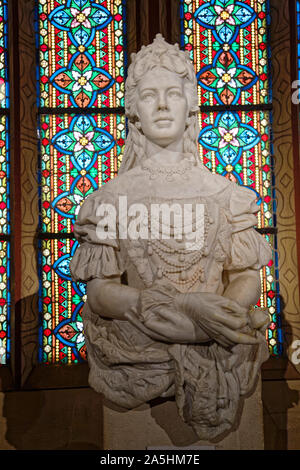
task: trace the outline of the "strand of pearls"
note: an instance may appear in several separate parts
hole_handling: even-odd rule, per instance
[[[196,240],[188,249],[170,245],[166,240],[156,239],[148,240],[148,255],[151,256],[154,251],[163,262],[165,266],[158,266],[157,271],[157,276],[159,279],[164,276],[172,282],[186,287],[187,286],[191,287],[199,280],[204,283],[205,277],[203,267],[199,265],[194,271],[192,275],[188,277],[187,273],[191,268],[199,263],[203,256],[207,256],[209,252],[206,240],[208,239],[208,226],[214,223],[213,219],[209,217],[205,210],[204,219],[204,240]],[[178,260],[177,262],[172,259],[173,255],[178,255]],[[178,277],[173,277],[175,273]]]

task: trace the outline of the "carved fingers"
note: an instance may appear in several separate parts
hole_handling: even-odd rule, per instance
[[[218,295],[209,293],[191,293],[189,294],[179,294],[177,297],[178,305],[182,307],[184,312],[193,319],[198,326],[208,334],[210,338],[215,340],[223,346],[228,347],[238,344],[256,344],[260,341],[253,336],[242,331],[249,323],[248,310],[234,301]]]
[[[151,316],[145,321],[145,325],[152,330],[164,335],[170,342],[189,343],[195,343],[197,340],[196,329],[195,325],[191,319],[186,316],[179,313],[174,309],[172,310],[160,308],[158,312],[156,308],[156,316]]]

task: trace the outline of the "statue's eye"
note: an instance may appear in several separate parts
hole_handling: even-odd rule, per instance
[[[175,90],[170,90],[169,92],[169,96],[173,98],[177,98],[182,96],[182,92],[181,94],[180,90],[173,89]]]
[[[143,94],[142,94],[141,98],[143,99],[141,100],[148,101],[155,99],[155,97],[154,93],[150,92],[148,92]]]

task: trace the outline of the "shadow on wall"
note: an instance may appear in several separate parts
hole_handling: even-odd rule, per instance
[[[294,382],[300,390],[300,375],[291,363],[286,355],[292,339],[292,328],[284,316],[285,304],[280,296],[282,317],[282,323],[285,334],[284,337],[284,357],[278,359],[272,358],[272,376],[268,378],[266,372],[262,385],[262,396],[264,415],[264,424],[265,450],[290,450],[291,441],[299,440],[297,447],[299,450],[300,442],[300,433],[298,436],[294,435],[289,437],[289,433],[297,433],[297,430],[292,428],[288,418],[288,410],[297,407],[299,404],[300,391],[288,387],[291,383],[284,377],[291,374],[299,379]],[[300,410],[297,415],[300,417]]]
[[[7,392],[4,399],[3,414],[6,424],[6,442],[18,450],[94,450],[100,450],[102,442],[102,403],[101,396],[89,389],[47,390]]]

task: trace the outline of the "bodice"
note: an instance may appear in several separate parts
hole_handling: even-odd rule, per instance
[[[128,219],[128,237],[120,242],[120,256],[124,263],[123,268],[128,274],[129,284],[136,284],[135,270],[145,287],[149,287],[155,282],[165,281],[170,282],[179,292],[204,291],[209,291],[221,293],[223,289],[221,273],[226,257],[226,253],[230,248],[229,244],[231,232],[230,215],[227,210],[214,201],[203,196],[196,195],[193,197],[172,199],[159,197],[146,196],[139,200],[139,204],[144,208],[144,213],[140,215],[138,221],[133,217]],[[225,249],[226,240],[228,245]]]
[[[252,227],[257,223],[254,213],[258,210],[255,193],[246,188],[242,188],[220,176],[212,174],[202,166],[193,164],[190,158],[184,158],[179,165],[159,165],[151,159],[110,181],[87,198],[80,211],[73,232],[81,245],[75,254],[71,264],[72,274],[75,279],[86,281],[94,277],[107,278],[127,272],[128,284],[141,289],[152,286],[154,282],[169,281],[179,292],[200,291],[222,294],[224,290],[224,271],[238,271],[250,268],[258,269],[270,259],[270,249],[264,239]],[[98,227],[100,219],[98,209],[103,204],[108,204],[116,216],[111,237],[99,236]],[[167,224],[158,209],[152,213],[153,207],[168,207],[170,216]],[[199,228],[199,237],[193,240],[189,238],[194,228]],[[177,235],[180,224],[183,230],[183,239]],[[178,223],[176,211],[182,214],[181,223]],[[170,234],[164,237],[166,228],[170,229]],[[124,237],[124,224],[126,228]],[[186,212],[187,218],[183,217]]]

